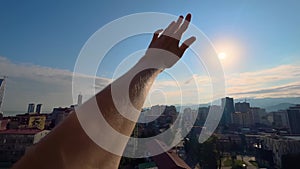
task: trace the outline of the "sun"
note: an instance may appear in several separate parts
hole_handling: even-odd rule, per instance
[[[222,52],[218,54],[218,58],[221,60],[222,60],[226,59],[227,55],[225,52]]]

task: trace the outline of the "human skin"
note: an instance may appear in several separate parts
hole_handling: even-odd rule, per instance
[[[81,168],[88,169],[94,169],[98,168],[105,169],[118,169],[121,156],[112,153],[104,149],[91,140],[89,136],[82,127],[74,111],[68,117],[37,144],[30,148],[26,153],[12,168],[15,169],[38,169],[42,168],[57,169],[77,169]],[[117,131],[127,136],[130,136],[135,126],[136,122],[126,118],[118,112],[112,97],[112,85],[117,84],[122,84],[125,80],[130,80],[129,91],[129,97],[132,104],[137,110],[141,110],[147,95],[156,77],[165,69],[171,67],[181,58],[188,47],[196,40],[195,37],[190,37],[180,45],[178,45],[183,33],[187,30],[192,15],[188,14],[184,19],[181,15],[178,20],[173,22],[164,30],[159,30],[155,32],[151,41],[148,49],[143,57],[135,67],[147,68],[147,59],[155,58],[158,55],[163,55],[166,53],[153,53],[150,49],[159,49],[173,54],[179,58],[170,62],[167,60],[155,60],[151,63],[157,63],[156,68],[141,69],[132,79],[128,79],[129,71],[95,95],[99,109],[107,122]],[[113,145],[119,142],[112,140],[111,143]]]

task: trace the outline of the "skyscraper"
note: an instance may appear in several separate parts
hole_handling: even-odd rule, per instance
[[[34,103],[30,103],[29,105],[28,103],[28,111],[26,112],[30,113],[34,112],[35,106],[35,104]]]
[[[5,80],[6,77],[5,77],[1,79],[0,80],[0,114],[2,111],[2,105],[4,97],[5,87],[5,83],[6,85]]]
[[[235,108],[236,112],[239,112],[246,113],[250,111],[250,104],[246,102],[237,102],[239,103],[235,103]]]
[[[80,93],[78,96],[77,104],[79,107],[82,103],[82,99],[83,97]]]
[[[221,106],[223,110],[223,113],[221,121],[222,126],[223,125],[227,125],[232,123],[232,113],[236,112],[235,111],[233,98],[227,97],[226,98],[222,98],[221,101],[221,103],[222,101]]]
[[[289,107],[291,108],[287,109],[288,118],[290,127],[290,130],[292,134],[300,134],[300,125],[299,121],[300,117],[300,104],[297,105],[293,107]]]
[[[36,113],[40,114],[41,113],[42,105],[43,104],[37,104],[36,109]]]

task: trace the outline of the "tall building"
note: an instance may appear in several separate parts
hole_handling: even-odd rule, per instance
[[[37,104],[36,109],[36,113],[40,114],[41,113],[42,105],[43,104]]]
[[[300,117],[300,104],[297,105],[293,107],[289,107],[291,108],[287,109],[288,118],[290,127],[290,130],[292,134],[300,134],[300,125],[299,121]]]
[[[207,118],[209,112],[209,108],[207,107],[199,107],[198,110],[198,114],[197,119],[198,125],[202,125],[200,126],[204,125],[205,122]]]
[[[5,87],[5,83],[6,85],[5,80],[6,77],[3,78],[1,78],[0,81],[0,114],[2,111],[2,105],[4,97]]]
[[[28,103],[28,111],[26,112],[30,113],[34,112],[35,106],[35,104],[34,103],[30,103],[29,105]]]
[[[80,94],[78,96],[77,104],[79,107],[82,103],[83,96]]]
[[[235,103],[235,110],[236,112],[240,112],[245,113],[250,111],[250,104],[246,102],[237,102],[239,103]]]
[[[267,112],[266,114],[266,110],[258,107],[251,107],[250,110],[252,114],[253,118],[253,123],[254,125],[258,124],[262,124],[263,122],[263,117],[266,116]]]
[[[288,115],[286,110],[278,110],[280,111],[272,112],[273,116],[273,126],[277,128],[289,128],[289,124]]]
[[[235,111],[233,98],[227,97],[226,98],[222,98],[221,101],[221,106],[223,110],[223,116],[222,114],[221,124],[223,125],[227,125],[232,123],[232,113],[236,112]]]
[[[251,127],[253,125],[253,121],[252,114],[251,112],[244,112],[246,113],[240,112],[236,112],[232,114],[233,120],[233,124],[237,125],[241,127]]]

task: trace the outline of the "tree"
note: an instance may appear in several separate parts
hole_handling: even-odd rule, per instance
[[[215,136],[211,136],[210,138],[199,146],[200,150],[199,162],[201,166],[201,168],[206,169],[217,169],[217,157],[218,155],[216,147],[217,139],[217,137]]]

